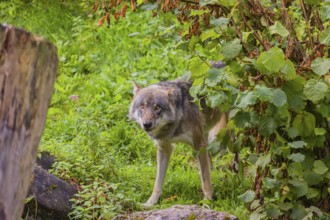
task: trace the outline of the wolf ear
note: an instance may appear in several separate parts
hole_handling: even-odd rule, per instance
[[[133,92],[134,96],[140,89],[140,86],[134,81],[133,80],[134,87]]]

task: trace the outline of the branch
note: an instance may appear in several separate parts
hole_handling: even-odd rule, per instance
[[[263,42],[262,38],[259,35],[247,22],[245,17],[243,13],[242,12],[241,10],[240,14],[242,18],[245,25],[252,31],[255,38],[259,41],[266,51],[270,50],[269,49],[269,46]]]

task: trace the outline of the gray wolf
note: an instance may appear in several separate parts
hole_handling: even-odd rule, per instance
[[[171,144],[181,142],[191,145],[198,153],[198,157],[200,168],[200,174],[204,198],[212,200],[212,191],[210,171],[210,158],[207,149],[208,143],[214,140],[220,129],[226,127],[226,115],[217,109],[208,108],[205,104],[205,100],[201,99],[202,110],[193,102],[193,98],[190,96],[189,91],[192,84],[190,81],[185,81],[178,79],[176,80],[163,82],[142,88],[134,82],[134,96],[131,103],[129,111],[129,118],[137,122],[141,127],[153,140],[157,147],[157,173],[153,191],[145,206],[151,206],[157,203],[162,192],[162,187],[171,154],[173,149]]]

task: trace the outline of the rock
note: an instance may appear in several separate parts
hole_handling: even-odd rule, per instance
[[[55,157],[50,154],[50,152],[46,151],[45,151],[41,152],[41,154],[40,159],[38,156],[36,162],[36,163],[44,169],[47,170],[49,170],[55,162]]]
[[[113,220],[141,220],[139,219],[148,220],[235,220],[239,218],[224,212],[220,212],[204,208],[199,207],[196,205],[175,205],[167,209],[147,211],[133,213],[129,215],[120,215],[116,216]]]
[[[77,191],[73,186],[49,173],[41,167],[36,166],[34,169],[34,176],[32,184],[29,189],[28,197],[32,197],[32,201],[29,202],[25,207],[23,216],[29,216],[35,219],[43,219],[52,220],[69,219],[68,215],[71,210],[71,202],[69,201]]]

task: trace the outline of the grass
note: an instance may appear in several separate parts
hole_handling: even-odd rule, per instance
[[[14,0],[10,1],[0,1],[0,22],[20,27],[44,37],[57,46],[60,60],[59,70],[44,132],[39,149],[49,151],[59,159],[52,172],[64,179],[76,183],[82,189],[74,201],[74,210],[69,217],[73,219],[108,219],[119,213],[126,213],[140,209],[139,203],[146,201],[152,190],[156,169],[156,149],[145,133],[135,124],[127,120],[128,108],[132,94],[132,80],[145,85],[163,80],[175,78],[186,73],[190,55],[175,48],[177,41],[178,24],[175,18],[168,15],[152,19],[150,12],[128,13],[127,17],[116,23],[112,21],[110,28],[96,26],[96,22],[100,15],[91,13],[85,2],[75,1],[23,1]],[[196,204],[231,213],[242,219],[246,219],[247,211],[243,203],[237,197],[251,185],[249,180],[240,180],[238,176],[227,168],[233,159],[230,154],[214,157],[212,175],[216,200],[204,202],[201,190],[197,160],[188,146],[178,145],[173,155],[165,182],[163,196],[155,209],[168,207],[174,204]],[[69,98],[74,95],[79,97],[76,101]]]

